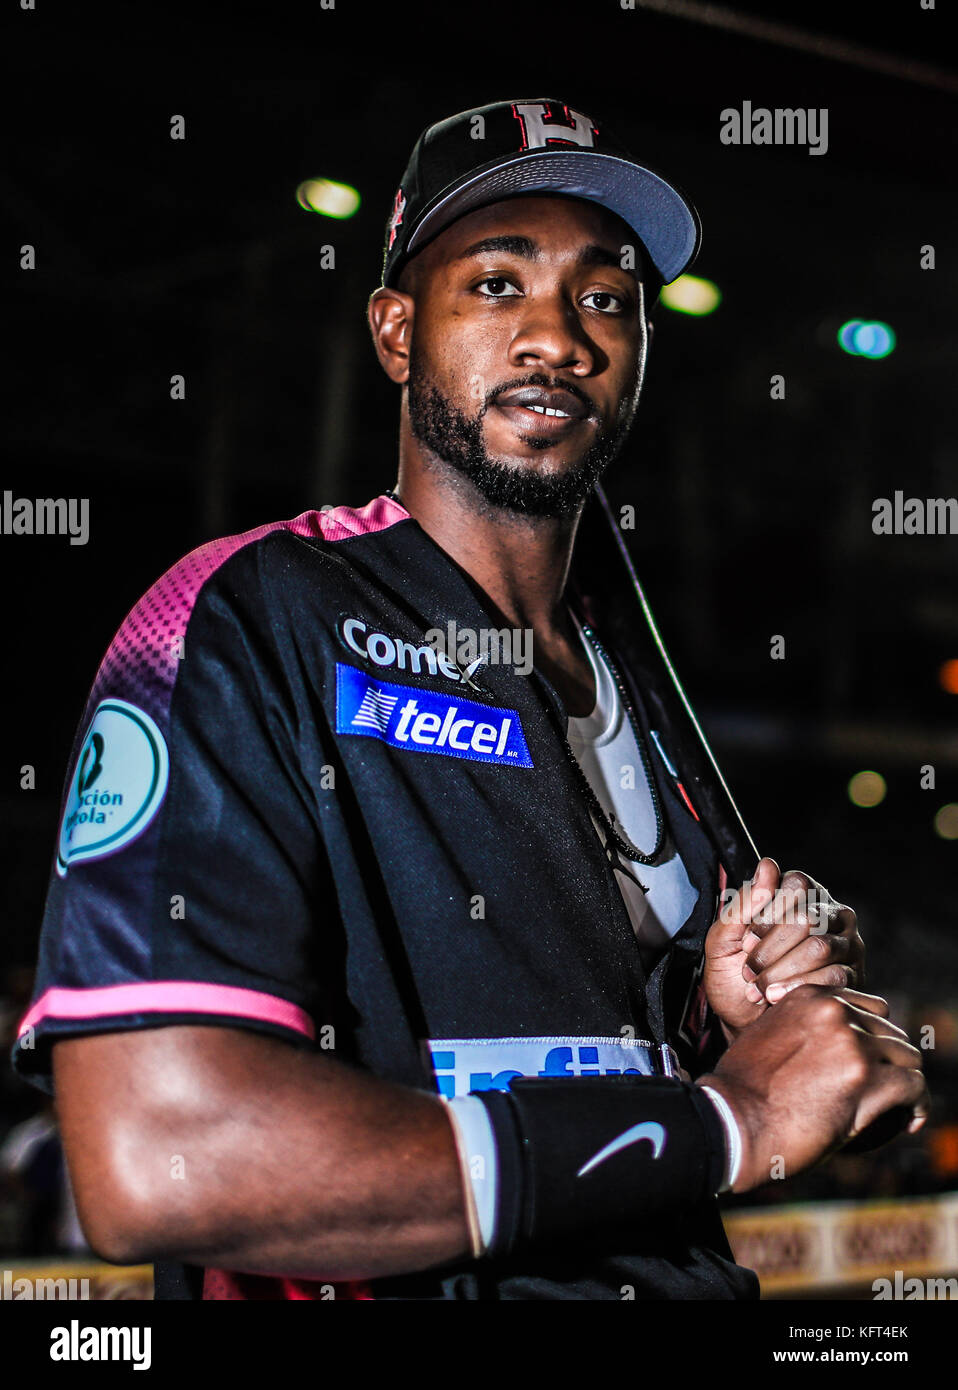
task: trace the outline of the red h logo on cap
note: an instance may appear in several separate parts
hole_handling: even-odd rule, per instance
[[[598,131],[589,117],[571,109],[566,105],[561,106],[562,116],[554,116],[550,102],[512,103],[512,110],[522,129],[522,141],[519,149],[540,148],[553,144],[574,145],[588,147],[594,147],[594,136],[598,135]]]

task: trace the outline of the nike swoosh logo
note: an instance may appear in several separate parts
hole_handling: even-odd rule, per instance
[[[643,1122],[629,1128],[600,1150],[578,1171],[577,1176],[580,1177],[622,1149],[643,1140],[648,1140],[653,1146],[653,1160],[658,1159],[665,1145],[666,1139],[666,1132],[663,1126],[655,1122]]]

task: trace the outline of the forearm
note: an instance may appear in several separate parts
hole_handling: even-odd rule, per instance
[[[424,1092],[388,1083],[346,1066],[262,1037],[224,1029],[204,1029],[203,1067],[182,1047],[182,1035],[198,1030],[169,1028],[124,1037],[133,1049],[149,1038],[150,1086],[115,1100],[110,1145],[91,1146],[83,1115],[61,1101],[65,1146],[77,1188],[81,1219],[105,1256],[124,1262],[161,1258],[252,1272],[340,1280],[370,1278],[428,1268],[470,1253],[461,1173],[452,1130],[442,1101]],[[55,1049],[58,1095],[70,1092],[70,1048],[88,1048],[100,1039],[84,1039]]]

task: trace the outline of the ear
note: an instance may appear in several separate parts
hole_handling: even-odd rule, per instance
[[[413,297],[396,289],[383,287],[373,292],[368,303],[367,316],[377,356],[388,377],[397,384],[403,384],[408,380],[410,346],[415,306]]]

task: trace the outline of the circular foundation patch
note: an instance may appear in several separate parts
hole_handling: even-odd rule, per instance
[[[71,863],[108,856],[133,841],[148,827],[162,801],[168,783],[169,759],[164,737],[154,721],[144,711],[123,700],[112,698],[100,702],[84,739],[72,778],[59,838],[57,871],[63,877]]]

